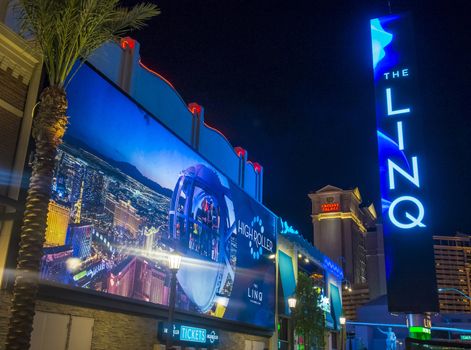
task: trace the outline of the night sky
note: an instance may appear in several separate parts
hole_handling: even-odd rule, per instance
[[[332,1],[299,0],[295,1],[262,0],[252,1],[218,0],[154,0],[163,12],[147,28],[131,35],[141,43],[142,61],[171,81],[186,102],[196,102],[205,107],[205,121],[225,134],[234,146],[242,146],[248,150],[250,160],[260,162],[264,167],[264,203],[311,239],[310,204],[307,194],[329,184],[347,189],[358,186],[365,202],[374,202],[379,211],[379,191],[370,38],[368,19],[388,14],[387,1],[346,0]],[[427,149],[427,169],[432,200],[429,206],[433,213],[435,234],[451,234],[457,231],[471,233],[470,199],[471,195],[471,60],[470,49],[471,41],[470,16],[465,1],[392,1],[392,12],[413,11],[424,123],[423,135]],[[128,0],[127,5],[139,2]]]

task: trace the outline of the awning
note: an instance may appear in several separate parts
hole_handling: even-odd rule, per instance
[[[290,314],[288,303],[288,298],[292,296],[295,292],[296,286],[296,281],[294,271],[292,258],[281,250],[279,250],[279,270],[283,292],[285,310],[284,311],[285,316]]]
[[[340,330],[340,320],[339,320],[342,315],[342,304],[339,290],[337,286],[331,283],[330,284],[330,292],[331,312],[331,316],[334,322],[334,329]]]

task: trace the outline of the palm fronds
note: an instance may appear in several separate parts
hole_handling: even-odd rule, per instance
[[[34,37],[43,56],[50,84],[62,87],[74,64],[78,58],[87,58],[93,51],[106,42],[123,35],[130,30],[139,29],[145,26],[145,22],[154,16],[158,15],[160,11],[156,5],[148,3],[139,4],[130,9],[119,6],[119,0],[18,0],[19,17],[22,25],[22,32]]]

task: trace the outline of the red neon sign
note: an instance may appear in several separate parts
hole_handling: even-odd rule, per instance
[[[333,212],[340,211],[340,203],[323,203],[325,204],[321,204],[321,211],[324,212]]]

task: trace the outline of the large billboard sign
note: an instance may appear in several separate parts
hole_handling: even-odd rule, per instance
[[[272,329],[274,325],[275,279],[275,263],[268,257],[276,252],[276,217],[217,170],[185,143],[164,127],[153,117],[86,64],[74,78],[68,89],[70,124],[57,156],[41,274],[42,278],[64,285],[92,290],[161,305],[168,305],[170,277],[167,261],[167,253],[176,251],[183,256],[182,264],[177,276],[176,308],[182,310]]]
[[[424,163],[425,150],[421,138],[423,134],[423,120],[418,103],[417,72],[415,64],[415,51],[411,18],[409,14],[395,14],[370,20],[371,32],[376,106],[382,213],[384,232],[386,272],[388,287],[388,301],[390,311],[416,313],[431,311],[438,311],[438,303],[432,244],[432,219],[427,206],[427,195],[430,191],[427,185]]]

